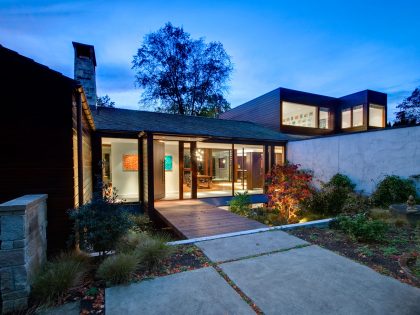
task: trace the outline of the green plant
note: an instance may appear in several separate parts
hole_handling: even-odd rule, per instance
[[[363,255],[368,257],[372,257],[374,254],[374,252],[370,249],[368,245],[363,245],[365,246],[361,246],[356,249],[356,253],[357,252]]]
[[[166,244],[166,239],[161,236],[150,236],[143,239],[138,245],[134,252],[135,255],[138,259],[140,265],[150,270],[155,268],[160,262],[172,254],[175,248]]]
[[[144,232],[140,233],[132,230],[130,230],[123,236],[122,236],[116,244],[116,251],[119,253],[131,253],[135,250],[140,246],[142,242],[149,240],[150,236],[148,235]]]
[[[122,235],[124,235],[133,224],[129,217],[129,213],[123,205],[117,202],[117,196],[115,191],[112,193],[96,193],[92,201],[78,208],[69,211],[69,216],[74,222],[74,228],[75,234],[78,238],[80,248],[89,251],[97,251],[102,256],[115,248],[116,243]]]
[[[107,285],[121,284],[129,282],[138,266],[138,261],[137,257],[133,254],[128,254],[122,253],[107,257],[100,265],[97,271],[97,277],[101,279],[106,281]]]
[[[276,213],[277,217],[276,221],[283,223],[295,223],[299,221],[298,213],[300,209],[300,204],[305,200],[311,196],[311,188],[310,184],[312,180],[312,174],[306,170],[299,169],[299,165],[287,163],[284,165],[275,165],[271,170],[269,174],[266,178],[268,201],[268,208],[271,209],[271,213]]]
[[[131,228],[133,231],[141,233],[142,232],[147,232],[151,230],[152,226],[152,222],[149,217],[145,214],[130,214],[129,217],[133,224],[132,228]]]
[[[389,246],[385,247],[382,247],[381,249],[384,255],[384,256],[388,256],[397,255],[399,253],[398,249],[394,246]]]
[[[335,174],[330,180],[330,181],[321,185],[321,189],[313,191],[312,195],[307,199],[302,202],[302,207],[307,211],[325,216],[330,215],[336,215],[344,212],[347,213],[351,213],[360,212],[366,210],[368,206],[367,198],[355,193],[354,188],[355,186],[347,176],[340,174]]]
[[[363,213],[352,216],[340,216],[337,218],[336,227],[352,237],[358,240],[365,241],[383,241],[386,233],[388,229],[388,225],[382,221],[369,219],[366,214]]]
[[[376,189],[372,195],[372,198],[375,204],[379,206],[388,206],[394,203],[405,203],[410,195],[416,196],[416,189],[414,184],[411,180],[402,178],[398,176],[393,175],[387,176],[377,185]]]
[[[248,216],[249,212],[251,208],[251,199],[247,192],[243,192],[245,193],[236,193],[229,203],[229,210],[234,213],[244,216]]]
[[[337,188],[339,187],[348,189],[349,191],[353,191],[356,186],[350,179],[348,176],[338,173],[334,175],[327,184],[324,185],[327,187],[332,187]]]
[[[68,292],[68,290],[80,284],[87,271],[87,267],[84,261],[80,259],[80,257],[75,255],[63,254],[49,262],[48,262],[38,271],[33,275],[31,283],[32,289],[31,291],[34,298],[45,304],[52,304],[56,299],[61,298]]]

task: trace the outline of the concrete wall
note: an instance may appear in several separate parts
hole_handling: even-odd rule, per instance
[[[123,171],[123,154],[138,154],[138,149],[137,144],[133,143],[125,143],[113,142],[111,145],[111,162],[112,182],[112,186],[117,189],[118,195],[121,198],[138,198],[139,189],[138,188],[138,172],[134,171]]]
[[[328,181],[335,173],[341,173],[350,177],[357,185],[356,189],[369,194],[374,190],[377,183],[386,175],[397,175],[403,177],[408,177],[420,174],[420,126],[341,135],[312,139],[289,142],[287,146],[287,158],[290,162],[298,164],[302,167],[314,171],[315,180]]]
[[[30,289],[30,280],[35,270],[45,263],[47,246],[46,237],[47,215],[47,195],[25,195],[25,196],[9,201],[0,205],[0,223],[1,227],[0,234],[1,245],[0,250],[0,272],[1,294],[1,313],[5,314],[12,311],[26,308],[28,303],[28,297]]]

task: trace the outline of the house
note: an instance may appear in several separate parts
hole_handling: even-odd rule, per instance
[[[220,115],[221,119],[252,121],[268,128],[288,134],[314,135],[327,135],[385,128],[387,119],[387,94],[370,90],[366,90],[337,98],[288,89],[280,87]]]
[[[47,238],[49,248],[63,248],[71,231],[66,211],[86,202],[92,197],[92,182],[90,136],[95,127],[86,98],[80,83],[0,45],[0,65],[2,76],[2,102],[0,126],[1,130],[0,145],[2,149],[0,156],[0,203],[28,194],[48,193],[48,234],[55,236]]]
[[[75,61],[74,80],[0,45],[0,58],[3,77],[3,102],[1,128],[1,144],[6,153],[0,156],[0,203],[27,194],[48,193],[48,244],[50,252],[64,247],[71,230],[66,211],[90,201],[95,186],[103,182],[115,189],[122,201],[138,204],[152,216],[156,216],[155,203],[159,200],[173,200],[231,196],[240,191],[256,195],[264,193],[264,176],[274,164],[285,163],[287,141],[303,138],[292,134],[319,135],[384,127],[386,116],[386,94],[366,90],[343,98],[334,98],[280,88],[223,114],[221,119],[185,116],[96,106],[96,58],[93,46],[73,42]]]

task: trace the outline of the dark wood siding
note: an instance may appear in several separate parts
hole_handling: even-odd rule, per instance
[[[47,234],[49,251],[64,248],[71,230],[71,226],[66,211],[74,206],[74,180],[72,130],[72,104],[73,86],[72,81],[47,68],[4,48],[0,47],[0,64],[3,80],[0,86],[2,98],[2,112],[0,116],[0,145],[2,154],[0,154],[0,203],[27,194],[35,194],[44,193],[48,194],[48,223]]]
[[[224,119],[248,121],[253,122],[274,130],[279,131],[280,127],[280,89],[276,89],[248,102],[236,107],[229,111],[220,115],[220,118]]]
[[[92,197],[93,188],[92,173],[92,149],[91,128],[84,112],[83,111],[82,118],[82,148],[83,170],[83,197],[84,203],[89,202]]]

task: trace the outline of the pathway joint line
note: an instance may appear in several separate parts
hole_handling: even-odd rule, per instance
[[[318,227],[325,226],[336,219],[332,218],[329,218],[327,219],[317,220],[304,223],[300,223],[277,226],[272,227],[249,230],[237,232],[222,234],[211,236],[202,237],[184,240],[168,242],[167,245],[182,245],[195,243],[219,239],[244,235],[254,234],[263,232],[279,230],[287,230],[299,228]]]
[[[309,243],[307,244],[303,244],[295,246],[290,248],[280,249],[264,253],[257,254],[233,259],[231,259],[224,261],[214,263],[216,264],[216,265],[233,262],[242,260],[254,258],[268,255],[278,253],[284,252],[296,249],[304,248],[309,246],[313,246],[315,244]],[[207,257],[209,260],[211,259]]]

